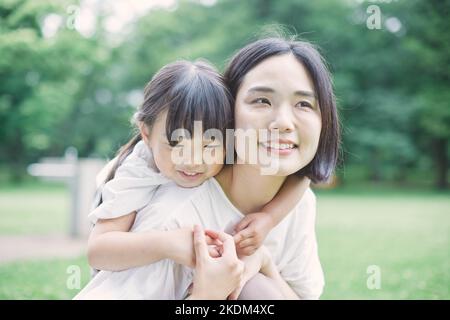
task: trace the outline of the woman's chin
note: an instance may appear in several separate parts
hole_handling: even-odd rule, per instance
[[[260,174],[262,175],[277,176],[288,176],[297,172],[303,168],[298,166],[298,163],[290,164],[283,163],[277,162],[273,162],[269,165],[259,165]]]
[[[283,157],[273,156],[268,157],[266,154],[265,156],[260,157],[258,166],[262,175],[284,176],[288,176],[295,173],[300,170],[306,165],[305,160],[298,156]]]

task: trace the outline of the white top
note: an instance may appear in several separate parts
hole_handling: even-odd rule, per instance
[[[147,205],[157,187],[162,184],[169,182],[170,180],[163,176],[156,168],[151,151],[143,141],[139,141],[133,149],[132,153],[128,156],[117,170],[113,179],[109,181],[101,187],[101,191],[102,203],[91,212],[88,216],[89,220],[95,224],[98,219],[107,219],[116,218],[141,209]],[[111,165],[106,166],[109,170]]]
[[[244,217],[231,203],[215,179],[211,178],[198,187],[189,189],[178,187],[172,182],[162,186],[155,191],[150,203],[139,211],[131,231],[136,232],[143,232],[153,229],[159,229],[166,230],[200,223],[205,228],[216,230],[225,230],[233,226]],[[272,254],[272,257],[282,276],[297,294],[303,299],[318,299],[322,292],[324,284],[324,278],[318,255],[315,228],[316,201],[313,192],[308,189],[302,199],[291,213],[269,233],[264,243]],[[187,290],[193,278],[193,269],[177,264],[171,260],[166,259],[155,263],[118,272],[100,271],[74,299],[184,299],[187,295]]]

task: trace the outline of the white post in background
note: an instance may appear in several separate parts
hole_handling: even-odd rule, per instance
[[[78,236],[78,230],[77,226],[78,224],[77,219],[78,211],[78,168],[78,152],[75,147],[71,146],[66,149],[64,158],[66,162],[72,166],[73,170],[69,175],[67,181],[70,191],[71,198],[70,202],[69,232],[70,236],[74,238]]]
[[[96,177],[97,175],[105,165],[105,161],[98,159],[89,159],[87,158],[78,160],[78,179],[77,184],[78,188],[76,192],[76,214],[73,222],[76,227],[78,233],[73,236],[79,236],[86,237],[90,234],[91,225],[88,219],[88,213],[92,210],[92,206],[97,189],[96,182]]]
[[[97,189],[96,180],[97,175],[105,165],[105,161],[100,159],[88,158],[79,159],[77,150],[73,147],[68,147],[63,158],[45,158],[41,159],[40,163],[32,164],[28,167],[28,172],[32,175],[46,180],[55,181],[62,181],[66,182],[70,189],[70,194],[71,198],[70,202],[69,221],[69,235],[74,238],[79,237],[87,237],[90,232],[90,224],[87,217],[92,208],[92,206]]]

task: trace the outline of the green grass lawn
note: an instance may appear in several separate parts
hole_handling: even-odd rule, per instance
[[[30,184],[20,187],[4,187],[0,188],[0,235],[30,235],[68,232],[69,228],[69,221],[70,199],[69,191],[62,184],[38,183],[36,184]]]
[[[450,197],[445,194],[435,194],[431,192],[409,192],[390,190],[363,192],[359,189],[341,191],[319,191],[317,197],[318,203],[317,234],[319,245],[319,251],[326,280],[326,286],[322,299],[449,299],[450,273],[449,241],[450,225]],[[70,299],[79,291],[67,289],[66,283],[68,278],[67,268],[74,264],[81,268],[81,288],[89,279],[89,270],[85,256],[76,259],[24,262],[19,262],[0,265],[0,299]],[[67,193],[60,189],[40,189],[27,188],[4,191],[0,190],[0,234],[13,234],[40,233],[57,231],[65,228],[66,219],[61,208],[68,205]],[[381,273],[381,289],[367,289],[367,268],[372,265],[379,266]]]
[[[80,289],[90,280],[90,271],[86,257],[80,257],[72,259],[40,261],[7,263],[9,264],[0,265],[0,299],[72,299],[79,290],[71,286],[70,276],[72,275],[71,266],[78,266],[81,272]],[[69,286],[66,284],[69,280]]]
[[[322,299],[449,299],[450,273],[449,239],[450,229],[450,197],[441,195],[416,195],[400,194],[387,196],[341,194],[337,195],[319,194],[317,226],[319,249],[326,280],[326,286]],[[372,290],[367,288],[367,268],[372,265],[379,266],[381,274],[381,288]]]

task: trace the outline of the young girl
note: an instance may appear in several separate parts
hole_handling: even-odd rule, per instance
[[[164,66],[153,78],[146,87],[144,101],[134,118],[140,131],[129,143],[122,148],[108,177],[102,192],[102,203],[88,216],[95,225],[88,244],[88,255],[91,266],[102,271],[76,298],[84,298],[131,297],[121,293],[105,295],[88,294],[92,289],[112,275],[112,270],[123,275],[135,268],[166,259],[191,267],[195,267],[195,257],[192,248],[192,228],[182,228],[174,230],[157,230],[157,228],[145,228],[146,223],[144,217],[139,217],[139,210],[149,204],[156,189],[161,185],[172,181],[181,187],[190,188],[198,186],[208,179],[216,175],[222,168],[222,162],[193,164],[191,159],[185,162],[174,164],[172,160],[173,148],[179,148],[186,152],[193,144],[199,143],[210,153],[222,154],[223,148],[221,141],[201,137],[199,141],[185,137],[182,141],[173,141],[171,134],[177,129],[183,128],[193,133],[194,120],[202,120],[202,130],[219,129],[225,137],[225,129],[233,126],[231,106],[232,100],[219,74],[210,65],[202,61],[192,62],[180,61]],[[243,256],[253,254],[259,247],[270,230],[280,222],[299,200],[309,185],[309,179],[293,177],[287,180],[279,194],[259,212],[247,216],[235,226],[235,240],[238,253]],[[164,217],[151,217],[153,225],[163,225]],[[219,256],[220,252],[211,248],[210,255]],[[216,242],[208,237],[210,245]],[[161,298],[167,296],[161,292]]]

